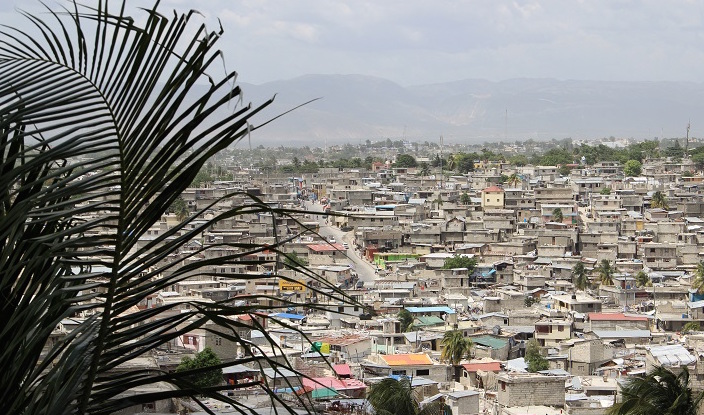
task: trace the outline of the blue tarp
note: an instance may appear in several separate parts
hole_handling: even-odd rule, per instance
[[[271,317],[282,318],[293,320],[301,320],[307,317],[305,315],[301,315],[289,313],[276,313],[270,315]]]

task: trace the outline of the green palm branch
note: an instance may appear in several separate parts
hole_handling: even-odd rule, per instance
[[[696,269],[694,273],[694,278],[691,285],[693,289],[696,289],[698,294],[704,293],[704,261],[700,261],[697,265]]]
[[[139,403],[201,394],[226,401],[241,409],[243,405],[218,393],[231,385],[202,389],[187,380],[201,369],[173,374],[162,371],[122,370],[122,365],[139,356],[151,356],[155,349],[194,329],[203,328],[240,344],[248,356],[223,362],[222,366],[257,361],[252,351],[258,347],[237,334],[242,325],[230,317],[267,309],[261,306],[234,307],[228,302],[198,301],[136,309],[147,298],[193,275],[206,277],[261,278],[247,274],[214,274],[212,266],[246,263],[265,249],[278,250],[285,240],[267,247],[246,243],[213,244],[191,251],[185,245],[222,219],[268,212],[272,217],[289,214],[243,193],[231,193],[234,207],[207,221],[195,221],[204,211],[196,212],[177,226],[151,240],[141,239],[191,182],[211,156],[257,129],[251,121],[271,100],[255,107],[236,104],[241,98],[241,89],[233,86],[235,71],[215,78],[209,74],[221,55],[214,47],[221,33],[192,26],[193,12],[168,18],[153,8],[147,10],[143,25],[125,14],[125,4],[115,11],[102,2],[93,8],[74,5],[72,9],[37,16],[23,12],[33,30],[0,28],[0,146],[2,191],[0,198],[0,330],[6,345],[0,355],[2,370],[0,412],[16,414],[61,413],[108,414]],[[76,316],[86,317],[78,327],[47,348],[49,338],[63,319]],[[168,383],[169,389],[129,396],[134,389]],[[205,253],[211,248],[228,248],[228,254],[213,260]],[[201,94],[195,89],[199,80],[208,83]],[[338,290],[333,296],[347,300]],[[257,301],[254,295],[243,300]]]
[[[441,354],[441,361],[448,362],[454,366],[458,365],[462,360],[470,356],[471,349],[473,346],[471,339],[464,337],[461,331],[457,330],[446,332],[443,336],[441,343],[443,347]]]
[[[582,290],[586,289],[589,284],[589,279],[587,275],[587,271],[583,263],[580,261],[573,267],[572,272],[572,281],[576,289]]]
[[[619,271],[606,259],[602,259],[597,268],[596,269],[599,275],[601,283],[605,285],[614,285],[613,278],[615,273]]]
[[[440,415],[443,413],[444,405],[443,401],[436,400],[420,409],[418,394],[412,388],[411,380],[406,377],[402,377],[397,380],[393,378],[386,378],[372,386],[367,397],[367,401],[373,407],[376,414],[385,415]]]
[[[625,381],[621,386],[621,400],[606,411],[608,415],[648,415],[652,414],[675,415],[695,415],[704,396],[704,392],[694,393],[689,386],[689,373],[686,367],[682,367],[680,373],[676,374],[664,367],[657,367],[646,375],[636,376]]]

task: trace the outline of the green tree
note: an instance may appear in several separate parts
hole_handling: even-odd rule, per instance
[[[704,394],[704,392],[694,393],[689,386],[689,373],[686,366],[682,366],[679,374],[674,373],[668,369],[661,367],[657,367],[645,375],[636,375],[629,378],[620,386],[621,399],[606,411],[607,415],[648,415],[652,414],[673,415],[696,415]]]
[[[532,373],[540,371],[549,369],[549,363],[547,359],[540,354],[540,345],[536,339],[530,339],[526,345],[526,350],[524,359],[528,367],[527,370]]]
[[[406,332],[411,331],[413,328],[414,318],[412,314],[404,308],[399,311],[397,317],[400,322],[400,332]]]
[[[618,270],[612,265],[610,261],[606,259],[602,259],[598,266],[597,266],[596,270],[600,278],[601,284],[608,285],[614,285],[613,279],[614,275]]]
[[[640,287],[644,287],[647,286],[652,285],[649,275],[645,272],[641,270],[635,275],[636,285]]]
[[[601,195],[610,195],[612,190],[612,189],[608,187],[605,187],[601,189],[600,192]]]
[[[396,160],[394,164],[396,167],[402,167],[409,168],[416,167],[417,163],[416,159],[412,156],[408,154],[399,154],[396,158]]]
[[[559,208],[555,208],[552,213],[552,221],[559,223],[562,223],[564,218],[562,210]]]
[[[426,177],[430,175],[430,167],[427,162],[421,162],[420,165],[419,175],[422,177]]]
[[[213,176],[209,172],[207,168],[199,171],[190,183],[190,187],[201,187],[205,185],[214,181]]]
[[[222,362],[217,355],[208,346],[199,352],[195,354],[194,358],[184,357],[176,369],[177,372],[184,372],[186,371],[197,372],[184,378],[200,388],[210,387],[219,385],[223,383],[223,369],[217,366]],[[207,368],[214,368],[209,370]]]
[[[697,290],[697,293],[700,294],[704,293],[704,261],[700,261],[697,265],[696,269],[693,276],[694,277],[691,284],[691,288]]]
[[[299,269],[308,265],[307,260],[299,256],[294,252],[291,252],[284,254],[284,263],[288,268],[295,269]]]
[[[419,403],[420,399],[419,394],[414,391],[412,387],[410,378],[404,376],[397,380],[393,378],[385,378],[378,383],[371,386],[367,399],[370,405],[374,408],[374,412],[379,415],[442,415],[445,403],[441,400],[434,401],[426,405],[421,409]]]
[[[471,200],[470,196],[469,195],[465,190],[461,195],[460,198],[460,203],[464,205],[466,205],[470,204]]]
[[[660,208],[665,210],[669,210],[669,205],[667,199],[664,194],[660,191],[656,191],[653,195],[651,201],[651,207],[654,208]]]
[[[640,176],[640,175],[642,171],[642,165],[640,161],[636,160],[629,160],[625,163],[624,168],[624,174],[627,176],[631,177],[636,176]]]
[[[580,261],[573,267],[571,275],[572,277],[572,282],[576,289],[582,290],[586,289],[589,283],[589,279],[588,278],[586,269],[583,263]]]
[[[513,187],[517,186],[522,181],[520,177],[517,173],[513,172],[510,176],[509,175],[506,182],[508,186]]]
[[[531,307],[535,304],[540,302],[541,301],[537,298],[530,295],[529,295],[525,297],[524,302],[525,307]]]
[[[189,213],[188,206],[182,196],[178,196],[171,205],[169,211],[175,214],[178,220],[178,221],[182,222],[188,217]]]
[[[450,258],[446,258],[443,265],[443,269],[467,268],[468,272],[468,275],[472,273],[478,262],[476,258],[460,255],[456,255]]]
[[[681,331],[682,334],[688,334],[692,332],[696,332],[700,331],[700,323],[697,321],[690,321],[684,325]]]
[[[441,343],[443,347],[441,354],[440,361],[447,362],[454,366],[458,366],[462,360],[470,357],[470,353],[473,346],[471,339],[464,337],[462,332],[458,330],[451,331],[448,331],[444,333]]]
[[[242,408],[241,404],[219,392],[245,386],[217,386],[204,391],[189,386],[184,380],[188,372],[166,374],[130,364],[133,359],[153,356],[157,348],[195,330],[207,328],[236,343],[245,351],[245,358],[232,357],[230,365],[251,361],[253,344],[232,334],[253,327],[223,317],[250,313],[253,308],[220,302],[182,301],[148,308],[136,307],[154,295],[193,275],[207,274],[216,266],[238,263],[264,264],[251,258],[265,249],[281,250],[281,242],[243,244],[220,258],[222,244],[202,244],[184,267],[182,252],[223,219],[239,221],[252,212],[273,215],[285,213],[255,199],[233,199],[225,195],[212,204],[233,204],[233,208],[207,218],[202,210],[169,231],[145,238],[213,156],[258,130],[254,117],[270,104],[238,106],[243,91],[234,83],[236,72],[222,72],[221,53],[215,48],[222,33],[192,26],[200,17],[152,8],[140,9],[135,16],[119,2],[91,2],[90,6],[77,5],[38,15],[23,14],[15,29],[5,25],[0,33],[0,129],[2,140],[2,176],[0,220],[0,329],[6,342],[0,356],[2,400],[1,414],[116,414],[141,402],[204,395]],[[79,313],[85,316],[70,333],[55,339],[52,334],[60,322]],[[265,313],[274,309],[262,301],[257,310]],[[332,290],[336,288],[320,277],[315,282]],[[278,364],[265,355],[258,356],[269,364]],[[144,392],[136,395],[129,392],[137,386]],[[338,293],[339,301],[351,301]]]

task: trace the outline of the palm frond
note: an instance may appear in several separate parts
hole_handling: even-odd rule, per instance
[[[133,311],[146,298],[192,275],[211,276],[213,265],[245,263],[264,246],[246,243],[207,245],[193,252],[185,246],[219,220],[262,212],[285,216],[286,211],[234,192],[222,197],[243,202],[209,220],[197,223],[198,213],[145,244],[142,237],[163,215],[211,156],[257,129],[252,119],[272,101],[255,106],[236,104],[228,115],[220,117],[218,111],[242,99],[240,88],[231,86],[237,74],[233,72],[215,78],[209,73],[221,54],[214,47],[221,33],[208,31],[203,24],[193,30],[192,13],[167,18],[154,7],[143,11],[147,20],[140,26],[127,13],[123,2],[116,11],[101,1],[94,7],[78,5],[42,16],[21,13],[31,24],[28,30],[3,25],[0,29],[0,187],[0,297],[0,334],[7,346],[0,354],[3,370],[0,398],[0,413],[111,413],[138,402],[202,394],[242,406],[219,393],[222,387],[197,389],[179,374],[136,370],[118,374],[113,371],[133,358],[149,355],[156,348],[196,328],[216,322],[215,332],[241,345],[249,354],[226,363],[253,362],[255,345],[237,334],[243,324],[228,317],[254,312],[255,308],[223,302],[190,301],[188,312],[180,312],[174,304]],[[85,316],[78,327],[47,347],[50,338],[64,318]],[[171,389],[127,397],[131,388],[164,383],[171,385]],[[227,246],[229,255],[215,259],[200,255],[215,247]],[[322,287],[332,288],[336,299],[347,301],[343,293],[321,280]],[[197,82],[205,80],[209,86],[203,94],[196,93]],[[280,250],[286,240],[280,240],[265,249]],[[228,278],[253,277],[234,273],[216,276]],[[274,307],[257,306],[256,310],[265,311]]]

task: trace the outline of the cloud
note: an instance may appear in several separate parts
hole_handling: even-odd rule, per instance
[[[211,27],[220,19],[226,32],[221,43],[229,66],[237,68],[243,79],[256,83],[289,78],[309,73],[357,73],[381,76],[406,85],[467,78],[485,78],[495,80],[518,77],[553,77],[562,79],[639,80],[673,80],[704,81],[700,68],[704,60],[704,22],[701,3],[694,1],[663,2],[659,0],[528,0],[462,1],[440,0],[434,3],[422,0],[357,0],[353,2],[337,0],[206,0],[194,4],[189,0],[163,0],[160,5],[161,10],[197,8],[204,14],[203,20]],[[130,0],[129,5],[147,6],[154,3],[150,0]]]

